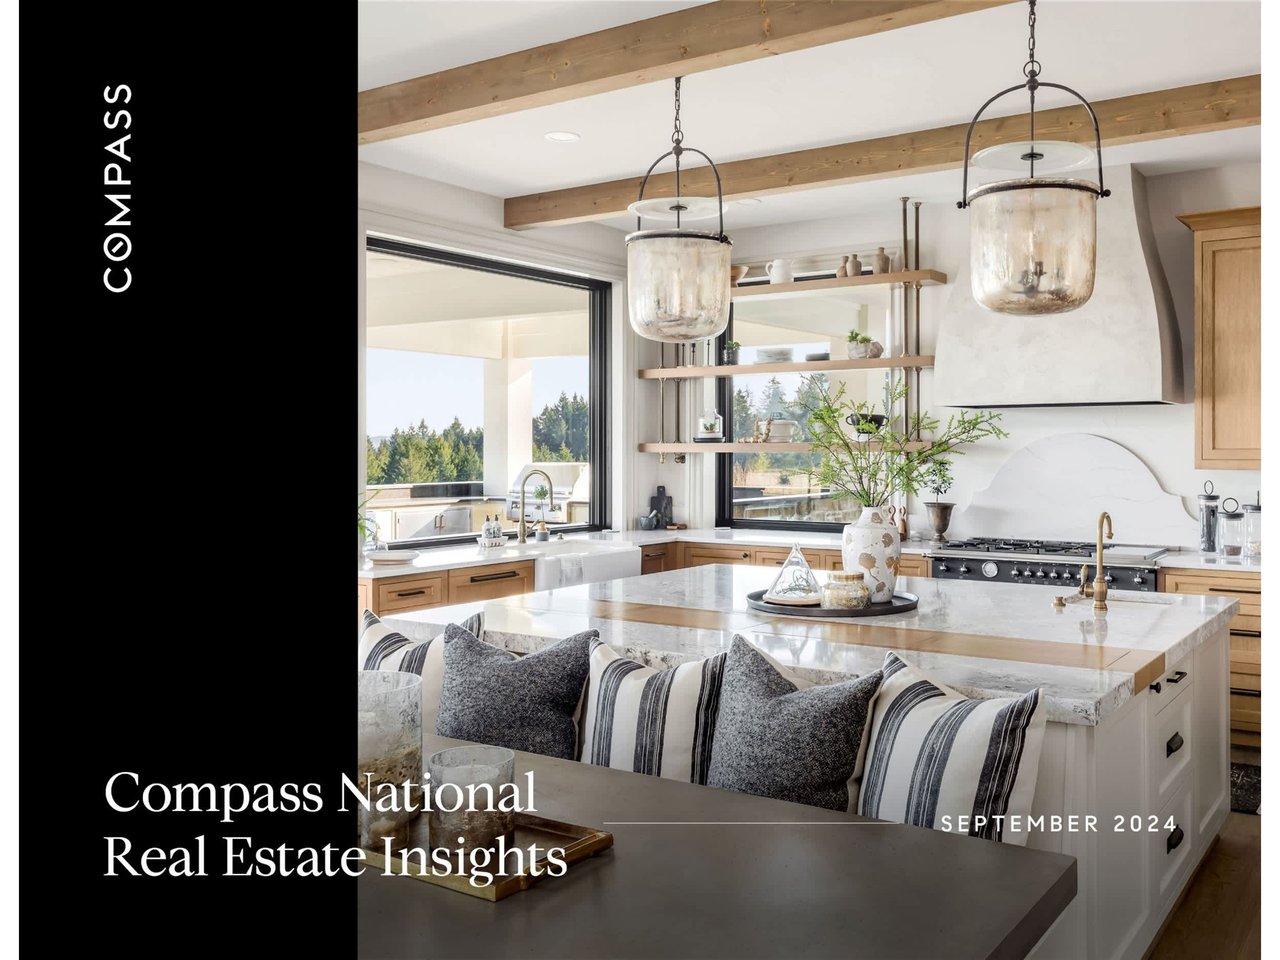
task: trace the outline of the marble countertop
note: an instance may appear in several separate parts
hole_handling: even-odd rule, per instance
[[[1158,559],[1157,565],[1162,568],[1197,569],[1220,572],[1224,574],[1247,574],[1260,575],[1262,570],[1261,559],[1249,560],[1238,558],[1226,558],[1193,550],[1180,550],[1171,552]]]
[[[782,532],[742,529],[685,529],[687,530],[618,531],[566,534],[565,541],[593,541],[641,546],[678,542],[788,548],[797,544],[803,548],[839,550],[841,546],[841,534],[809,531]],[[521,546],[511,539],[506,547],[483,549],[474,544],[420,548],[418,559],[406,564],[374,564],[366,560],[358,565],[357,577],[370,579],[407,575],[534,558],[545,545],[531,541]],[[903,553],[925,553],[929,545],[924,541],[908,541],[902,543]]]
[[[756,566],[710,565],[476,603],[410,612],[385,618],[390,625],[413,638],[424,639],[483,608],[487,640],[516,652],[530,652],[581,630],[594,629],[619,653],[661,667],[726,651],[738,632],[804,677],[819,682],[835,682],[879,668],[887,650],[903,651],[907,659],[967,695],[985,698],[1016,695],[1038,686],[1044,691],[1050,721],[1094,725],[1105,719],[1161,672],[1226,627],[1239,604],[1231,598],[1166,594],[1112,593],[1109,610],[1099,618],[1088,601],[1051,605],[1062,588],[902,577],[897,588],[919,595],[919,609],[889,616],[840,622],[772,616],[749,609],[744,598],[749,591],[767,588],[777,572]]]

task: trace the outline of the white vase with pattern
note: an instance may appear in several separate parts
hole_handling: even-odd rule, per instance
[[[864,572],[864,580],[871,591],[871,603],[888,602],[892,597],[895,589],[900,556],[900,537],[896,525],[891,521],[886,506],[865,507],[857,521],[844,527],[842,542],[842,559],[844,571]]]

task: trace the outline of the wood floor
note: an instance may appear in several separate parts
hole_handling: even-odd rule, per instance
[[[1261,817],[1231,812],[1228,816],[1218,842],[1199,871],[1161,936],[1148,956],[1148,960],[1254,960],[1261,957],[1260,918],[1260,849]]]

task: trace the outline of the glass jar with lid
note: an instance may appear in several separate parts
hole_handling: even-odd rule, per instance
[[[1220,497],[1214,493],[1214,486],[1212,481],[1206,481],[1203,488],[1204,492],[1197,495],[1199,511],[1199,545],[1202,553],[1215,553],[1217,549],[1218,518]]]
[[[1239,560],[1243,555],[1245,539],[1245,531],[1244,514],[1235,498],[1229,497],[1224,500],[1219,514],[1218,535],[1218,553],[1220,557]]]
[[[1259,503],[1244,504],[1242,508],[1244,515],[1244,533],[1243,556],[1248,560],[1259,561],[1261,556],[1261,508]]]
[[[863,609],[869,606],[871,601],[870,591],[865,583],[863,572],[834,571],[830,574],[828,580],[822,585],[821,596],[821,607],[825,609]]]

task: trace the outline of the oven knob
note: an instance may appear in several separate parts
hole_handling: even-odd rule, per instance
[[[1135,574],[1131,581],[1136,585],[1141,585],[1145,582],[1143,576]]]
[[[937,570],[944,573],[949,571],[948,565],[944,563],[938,563]]]
[[[968,566],[963,563],[960,567],[958,572],[962,574],[966,574],[970,572]]]
[[[1111,574],[1106,574],[1103,579],[1105,583],[1109,583],[1113,582],[1114,578]]]
[[[1043,578],[1047,575],[1043,569],[1039,569],[1036,573],[1037,578]]]
[[[1022,574],[1020,570],[1019,571],[1016,567],[1011,570],[1011,576],[1014,578],[1020,578]]]
[[[1048,575],[1050,579],[1056,580],[1059,578],[1059,574],[1056,570],[1052,570]]]

